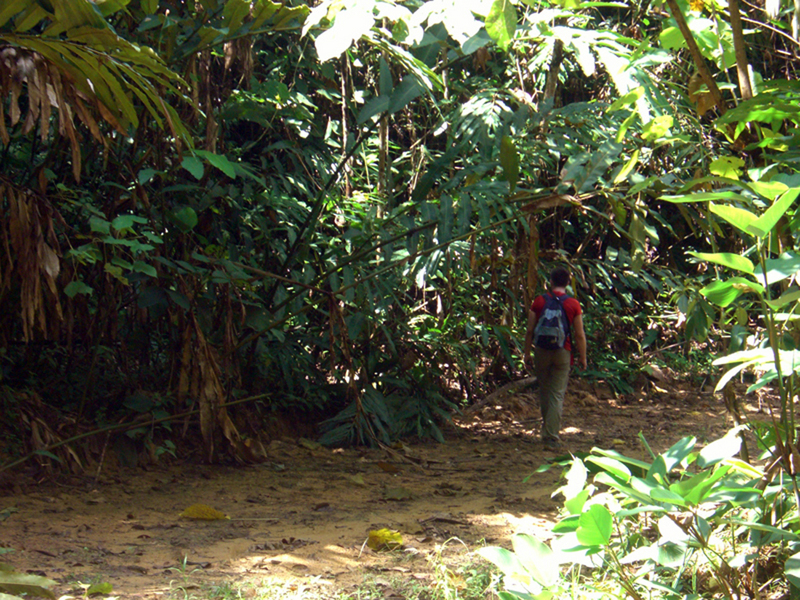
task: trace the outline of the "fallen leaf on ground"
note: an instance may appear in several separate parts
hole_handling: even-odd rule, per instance
[[[194,504],[185,509],[179,516],[186,518],[200,520],[217,520],[228,519],[230,518],[223,513],[207,505],[201,504]]]
[[[403,543],[402,536],[399,532],[385,528],[378,530],[371,530],[368,535],[367,545],[375,551],[390,550],[402,547]]]

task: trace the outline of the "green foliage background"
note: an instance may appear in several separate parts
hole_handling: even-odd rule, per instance
[[[10,0],[0,10],[0,89],[2,96],[0,195],[0,388],[8,458],[34,451],[69,462],[96,460],[53,448],[69,436],[118,426],[156,455],[177,450],[171,417],[185,418],[202,438],[206,459],[257,460],[260,444],[289,426],[329,444],[388,443],[401,436],[442,436],[440,426],[450,413],[520,372],[519,345],[527,307],[552,264],[567,263],[576,274],[575,294],[586,307],[592,369],[586,376],[608,379],[623,394],[646,357],[690,356],[697,346],[713,352],[759,331],[746,294],[721,310],[703,289],[720,275],[696,253],[749,253],[748,243],[711,206],[715,202],[762,212],[774,196],[754,186],[796,186],[797,85],[785,78],[794,61],[786,52],[787,36],[772,35],[792,15],[748,15],[755,25],[747,34],[756,95],[746,100],[733,82],[735,36],[725,7],[712,3],[670,6],[594,2],[341,2],[203,1],[187,4],[155,0]],[[726,103],[709,109],[679,26],[685,21]],[[790,206],[764,247],[774,255],[795,250],[795,209]],[[790,318],[780,328],[789,341],[796,331]]]

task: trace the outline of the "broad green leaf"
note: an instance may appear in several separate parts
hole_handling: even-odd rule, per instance
[[[758,360],[759,361],[752,361],[744,362],[730,369],[724,373],[716,385],[714,392],[717,393],[721,392],[730,381],[745,369],[749,367],[760,363],[762,361]]]
[[[140,272],[154,278],[158,277],[156,270],[153,266],[142,261],[134,261],[131,268],[135,272]]]
[[[197,155],[204,158],[212,165],[224,173],[224,174],[232,179],[236,179],[236,170],[234,164],[225,156],[206,151],[198,150]]]
[[[589,490],[583,489],[564,502],[564,506],[567,512],[571,515],[580,515],[583,511],[583,509],[590,495]]]
[[[612,530],[612,515],[606,507],[598,504],[593,504],[586,512],[582,513],[579,519],[579,526],[576,532],[577,539],[582,544],[586,546],[606,546],[610,541]]]
[[[150,168],[142,169],[138,174],[138,181],[140,185],[147,184],[158,172],[157,170]]]
[[[670,129],[673,125],[674,121],[673,117],[669,115],[662,115],[645,124],[642,130],[642,138],[647,141],[655,141],[668,135]]]
[[[794,590],[795,594],[800,593],[800,553],[796,553],[787,559],[784,566],[784,574]]]
[[[49,588],[53,587],[57,582],[41,576],[25,574],[17,572],[0,571],[0,590],[13,594],[25,594],[29,596],[34,596],[47,598],[54,600],[55,596]]]
[[[723,281],[716,281],[701,289],[699,292],[711,302],[721,307],[725,307],[729,305],[743,293],[754,292],[752,293],[760,294],[764,292],[764,287],[756,282],[740,277],[736,277]]]
[[[341,10],[336,16],[333,26],[319,35],[314,41],[320,63],[339,57],[364,35],[369,33],[375,22],[370,11],[354,8]]]
[[[193,208],[186,206],[173,212],[172,215],[174,220],[178,225],[182,232],[186,233],[192,230],[198,224],[198,218],[196,213]]]
[[[380,96],[373,98],[366,103],[357,116],[357,123],[360,125],[366,122],[376,116],[388,111],[390,100],[390,98],[386,96]]]
[[[495,41],[502,50],[507,50],[515,34],[517,23],[517,18],[516,9],[511,0],[494,0],[485,21],[486,30],[491,38]]]
[[[800,298],[800,291],[796,288],[792,288],[782,293],[778,299],[774,300],[768,300],[766,301],[769,306],[775,310],[777,310],[788,304],[797,302]]]
[[[500,147],[500,162],[504,172],[504,177],[509,184],[510,190],[513,193],[516,187],[519,174],[519,156],[515,145],[512,139],[507,135],[502,137]]]
[[[547,588],[551,587],[557,583],[560,576],[559,566],[550,547],[530,534],[519,533],[512,536],[512,546],[519,561],[536,582]]]
[[[424,88],[420,83],[416,76],[412,75],[404,77],[400,84],[391,94],[389,100],[387,109],[390,114],[396,113],[406,107],[412,101],[424,93]]]
[[[567,501],[577,496],[584,488],[587,482],[588,470],[581,459],[576,458],[572,460],[570,468],[565,474],[566,484],[558,489],[556,493],[561,493]]]
[[[111,223],[103,219],[94,216],[89,219],[89,223],[91,231],[95,233],[99,233],[105,235],[109,235],[111,230]]]
[[[146,224],[148,219],[135,215],[124,214],[116,217],[111,224],[112,228],[117,231],[121,231],[133,228],[134,224]]]
[[[725,266],[744,273],[753,274],[755,266],[750,260],[743,256],[731,253],[703,253],[691,251],[687,253],[701,260]]]
[[[684,565],[688,554],[692,551],[683,544],[677,544],[670,542],[658,545],[657,550],[657,554],[655,561],[662,566],[672,568],[678,568]],[[668,592],[673,590],[664,590]]]
[[[677,466],[690,454],[692,449],[695,445],[697,440],[694,436],[689,436],[683,438],[674,444],[665,452],[660,455],[664,460],[666,473],[671,472]]]
[[[772,285],[791,277],[800,272],[800,255],[792,251],[787,251],[776,259],[767,259],[765,262],[767,270],[766,277],[768,285]],[[754,275],[760,283],[764,281],[763,272],[759,264],[754,271]]]
[[[722,157],[713,161],[709,167],[709,170],[712,174],[733,179],[739,179],[740,176],[745,163],[741,158],[735,157]]]
[[[516,577],[526,577],[526,570],[515,554],[503,548],[495,547],[486,547],[477,549],[476,553],[485,559],[491,562],[505,575],[513,578]]]
[[[588,456],[584,461],[596,464],[603,469],[625,481],[629,479],[631,475],[630,470],[621,462],[615,459],[603,456]]]
[[[204,167],[201,161],[195,156],[185,156],[182,162],[181,166],[191,174],[195,179],[199,180],[203,178],[204,172]]]
[[[747,228],[748,232],[761,238],[765,237],[772,232],[779,220],[793,204],[800,193],[800,188],[792,188],[786,192],[760,217]]]
[[[657,487],[650,492],[650,496],[654,501],[667,503],[682,507],[687,507],[687,504],[681,496],[665,488]]]
[[[744,232],[751,233],[749,229],[752,224],[756,222],[757,216],[748,210],[728,205],[719,205],[711,203],[709,207],[712,213],[716,214],[732,225]]]
[[[93,288],[89,286],[82,281],[78,280],[75,280],[66,285],[64,289],[64,293],[71,298],[75,297],[78,294],[93,295]]]
[[[106,582],[102,582],[98,583],[95,583],[89,586],[86,591],[86,596],[101,595],[107,595],[113,593],[113,584]]]
[[[760,182],[762,181],[754,181],[749,184],[751,189],[753,190],[761,196],[770,200],[774,200],[789,189],[785,183],[778,181]]]
[[[736,352],[726,356],[716,359],[712,363],[712,365],[717,366],[725,364],[739,363],[746,361],[763,361],[772,360],[773,352],[771,348],[755,348],[753,349]]]

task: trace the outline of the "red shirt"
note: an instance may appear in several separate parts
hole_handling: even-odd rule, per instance
[[[562,303],[564,309],[567,316],[568,321],[571,326],[575,318],[583,313],[578,301],[574,298],[568,297]],[[541,295],[536,297],[532,304],[531,309],[536,315],[537,319],[540,318],[545,306],[545,297]],[[564,346],[566,350],[571,351],[571,334],[567,339]],[[567,295],[562,292],[551,291],[549,293],[559,297]]]

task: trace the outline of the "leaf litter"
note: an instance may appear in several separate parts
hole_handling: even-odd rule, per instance
[[[59,485],[15,479],[14,492],[0,492],[0,533],[5,559],[18,573],[33,572],[55,582],[56,596],[72,588],[76,580],[109,582],[117,596],[141,599],[162,598],[179,572],[194,584],[215,583],[243,584],[270,579],[304,586],[325,585],[324,598],[333,590],[352,591],[368,573],[380,573],[397,565],[390,547],[409,556],[408,575],[426,581],[431,572],[430,558],[452,537],[461,540],[463,554],[486,543],[503,544],[519,529],[547,531],[560,504],[550,496],[562,484],[557,468],[524,479],[553,458],[538,443],[538,411],[532,398],[516,395],[474,411],[446,429],[447,443],[406,443],[393,449],[329,449],[294,439],[276,440],[266,448],[266,461],[246,467],[176,463],[136,468],[107,466],[100,481],[75,476]],[[724,406],[709,394],[675,385],[666,394],[652,393],[621,399],[600,386],[578,381],[568,391],[564,417],[564,442],[570,451],[625,445],[626,452],[635,451],[640,430],[653,448],[667,446],[685,434],[701,431],[710,440],[727,429]],[[106,503],[86,504],[87,491],[109,499]]]

